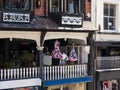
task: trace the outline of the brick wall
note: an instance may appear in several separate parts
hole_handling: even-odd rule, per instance
[[[86,7],[86,13],[85,11],[86,15],[88,15],[86,14],[91,12],[91,4],[92,3],[88,2],[88,0],[86,0],[86,5],[85,3]]]
[[[35,15],[40,16],[44,16],[44,2],[45,1],[41,0],[41,4],[39,8],[36,8],[36,0],[35,1],[35,8],[34,6],[35,11]]]

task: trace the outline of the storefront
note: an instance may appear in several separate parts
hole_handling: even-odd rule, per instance
[[[46,89],[47,90],[62,90],[60,89],[65,90],[86,90],[86,84],[84,83],[79,83],[75,84],[67,84],[63,85],[51,86]]]
[[[20,88],[8,89],[4,89],[7,90],[38,90],[40,89],[36,86],[37,87],[24,87]]]
[[[96,89],[99,90],[119,90],[120,86],[120,84],[119,86],[120,80],[119,76],[120,74],[119,75],[120,71],[116,69],[112,69],[112,71],[109,69],[105,70],[97,70],[96,73],[96,77],[97,75],[96,80]]]

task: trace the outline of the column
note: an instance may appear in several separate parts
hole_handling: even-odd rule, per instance
[[[41,78],[42,82],[41,81],[42,84],[39,88],[39,90],[44,90],[43,87],[43,83],[44,77],[43,78],[44,74],[43,70],[44,72],[43,67],[43,49],[44,47],[37,46],[39,47],[37,47],[38,55],[39,62],[39,66],[40,70],[39,68],[40,72],[39,70],[40,75],[39,73],[39,78]]]

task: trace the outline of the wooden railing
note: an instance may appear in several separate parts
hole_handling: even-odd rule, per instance
[[[105,57],[97,57],[96,64],[96,69],[107,69],[120,68],[120,56],[107,56]]]
[[[41,78],[40,76],[40,72],[44,74],[42,74],[45,81],[46,80],[56,80],[63,79],[76,78],[83,77],[87,76],[87,64],[82,64],[78,65],[73,65],[57,66],[44,66],[43,68],[43,72],[42,70],[41,72],[39,67],[32,67],[20,68],[4,69],[0,69],[0,80],[6,80],[25,79],[33,78],[38,77],[36,78]]]
[[[0,69],[0,80],[5,80],[16,79],[20,79],[29,78],[38,77],[39,75],[39,71],[40,71],[38,67],[31,67],[27,68],[16,68],[12,69],[14,68],[10,69]]]
[[[80,65],[73,65],[59,66],[52,66],[44,67],[44,79],[47,80],[54,80],[61,79],[76,78],[83,77],[87,76],[87,64],[82,64]]]

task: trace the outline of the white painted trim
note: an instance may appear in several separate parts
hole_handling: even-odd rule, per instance
[[[37,44],[37,46],[40,46],[40,37],[41,33],[39,32],[35,32],[21,31],[0,31],[0,37],[1,39],[6,38],[13,38],[26,39],[35,40]]]
[[[79,39],[84,41],[86,45],[87,41],[86,42],[88,35],[88,33],[80,33],[76,32],[78,33],[68,32],[47,32],[45,37],[44,40],[55,39],[60,39],[64,38],[67,39],[65,38],[70,39]]]
[[[118,0],[97,0],[96,3],[96,14],[97,12],[96,16],[97,17],[96,20],[97,25],[96,23],[97,27],[97,29],[100,24],[101,28],[100,32],[120,32],[120,26],[119,28],[120,24],[119,26],[120,20],[120,1]],[[109,30],[110,31],[104,30],[103,25],[103,13],[104,3],[113,4],[115,4],[117,8],[116,9],[116,18],[117,18],[116,22],[117,26],[116,24],[116,30],[113,31]]]
[[[0,81],[0,90],[14,88],[26,87],[31,86],[41,86],[42,84],[41,83],[41,79],[39,78],[36,78],[32,79],[28,79],[16,80],[4,81]]]
[[[120,35],[118,34],[119,35],[113,34],[96,34],[96,41],[120,41]]]

